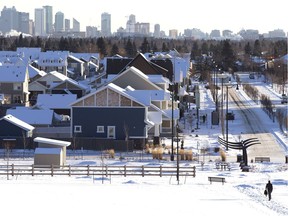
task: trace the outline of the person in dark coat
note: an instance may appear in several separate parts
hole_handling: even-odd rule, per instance
[[[271,182],[270,183],[270,179],[266,185],[266,190],[268,194],[269,202],[271,199],[271,194],[273,190],[273,186]]]

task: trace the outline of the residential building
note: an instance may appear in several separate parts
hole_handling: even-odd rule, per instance
[[[27,106],[29,105],[29,98],[28,83],[29,81],[28,70],[27,66],[22,66],[8,65],[6,66],[0,66],[0,93],[4,95],[4,103],[7,104],[15,104]]]

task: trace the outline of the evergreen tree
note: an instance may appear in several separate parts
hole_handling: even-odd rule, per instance
[[[254,56],[261,56],[261,48],[260,41],[259,40],[255,40],[254,44],[253,53]]]
[[[113,56],[117,54],[119,54],[119,50],[118,46],[114,43],[111,50],[111,56]]]
[[[252,51],[252,49],[249,42],[245,45],[244,50],[245,54],[250,55],[251,55]]]
[[[149,42],[148,42],[146,37],[145,37],[140,47],[141,52],[144,53],[150,52],[150,47]]]
[[[101,38],[98,38],[96,43],[98,48],[98,50],[100,54],[101,58],[102,58],[107,55],[107,52],[106,45],[105,41],[103,37],[99,37]]]
[[[231,48],[230,42],[229,40],[225,40],[223,44],[223,47],[221,52],[222,58],[223,64],[222,62],[223,68],[224,70],[228,71],[228,70],[233,68],[234,66],[235,59],[236,59],[234,54],[233,51],[232,46]]]
[[[133,47],[132,43],[130,38],[129,37],[125,46],[126,55],[129,57],[133,57],[134,56]]]

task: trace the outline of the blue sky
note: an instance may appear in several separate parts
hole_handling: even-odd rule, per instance
[[[235,33],[243,29],[258,29],[261,34],[276,29],[282,29],[288,33],[288,14],[285,6],[287,0],[277,0],[271,1],[265,0],[261,1],[241,0],[243,1],[220,0],[193,1],[183,0],[174,1],[150,0],[141,1],[129,0],[104,0],[83,0],[79,3],[75,2],[71,2],[55,0],[30,0],[28,5],[27,1],[19,0],[1,0],[0,5],[1,11],[4,6],[10,7],[15,6],[18,11],[26,12],[30,12],[30,18],[34,19],[34,9],[47,5],[53,6],[53,14],[59,11],[64,12],[65,18],[70,19],[74,18],[80,22],[81,30],[84,30],[86,25],[101,27],[101,13],[106,12],[111,14],[112,24],[112,31],[116,31],[121,26],[125,28],[127,17],[131,14],[136,15],[136,22],[148,22],[151,24],[150,31],[153,31],[154,24],[160,24],[161,29],[168,33],[169,29],[176,29],[180,32],[187,28],[197,28],[209,33],[214,29],[222,30],[227,29],[231,30]]]

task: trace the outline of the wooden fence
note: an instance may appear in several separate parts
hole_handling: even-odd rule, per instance
[[[107,176],[143,176],[141,177],[149,176],[160,176],[158,177],[167,176],[176,176],[176,175],[188,177],[189,176],[195,177],[196,173],[194,165],[193,167],[179,166],[177,169],[177,166],[140,166],[129,166],[125,165],[121,166],[110,166],[106,165],[102,166],[93,166],[89,165],[85,166],[70,166],[72,165],[59,166],[53,165],[49,166],[23,165],[18,165],[13,164],[9,165],[0,165],[0,175],[15,176],[21,175],[40,176],[48,175],[51,176],[63,175],[70,176]]]

